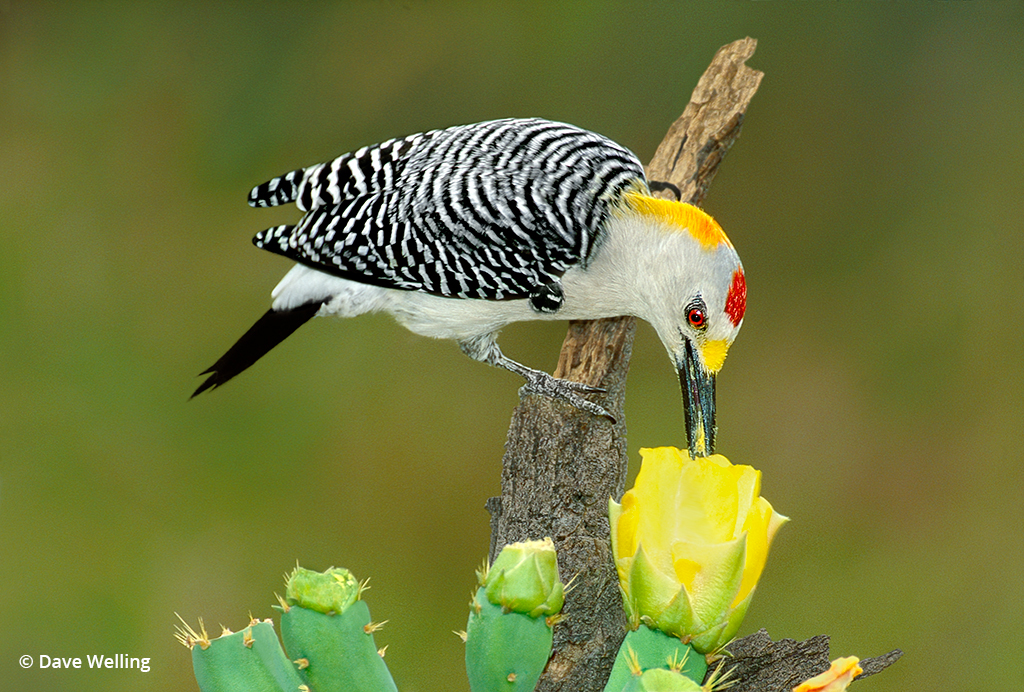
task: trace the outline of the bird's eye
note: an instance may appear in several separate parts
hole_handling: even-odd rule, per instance
[[[707,324],[707,317],[704,309],[699,306],[690,306],[687,311],[687,319],[689,324],[696,329],[704,329]]]

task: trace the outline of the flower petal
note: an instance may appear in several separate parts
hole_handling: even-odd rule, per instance
[[[727,613],[733,602],[744,578],[746,543],[745,536],[730,541],[716,544],[697,544],[680,541],[673,544],[672,551],[677,575],[689,594],[694,613],[698,619],[710,624],[719,620]],[[681,579],[690,575],[689,583]]]
[[[734,638],[744,618],[752,600],[753,592],[750,592],[746,598],[730,610],[726,618],[718,627],[703,634],[692,642],[695,649],[705,654],[714,652],[726,645]]]
[[[743,600],[755,587],[766,563],[771,540],[778,529],[788,518],[778,515],[766,499],[758,497],[750,509],[743,526],[747,536],[747,551],[742,585],[736,595],[736,602]]]
[[[643,545],[638,548],[629,568],[628,580],[627,601],[637,614],[655,617],[668,607],[681,589],[680,585],[672,576],[661,571],[650,561]]]
[[[846,657],[834,660],[828,670],[807,680],[794,688],[792,692],[842,692],[847,689],[851,681],[863,672],[859,664],[859,657]]]
[[[623,497],[623,503],[629,505],[629,509],[609,498],[609,516],[611,532],[611,540],[614,558],[630,557],[635,554],[637,546],[636,533],[637,518],[638,512],[634,509],[635,504],[627,492],[629,498]]]
[[[680,638],[687,637],[690,633],[704,629],[706,625],[699,621],[694,614],[688,592],[684,589],[680,588],[672,601],[655,617],[650,618],[656,628],[666,633]]]

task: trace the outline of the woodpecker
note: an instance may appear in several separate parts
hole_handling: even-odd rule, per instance
[[[455,340],[469,357],[516,373],[526,379],[525,391],[562,399],[583,410],[611,418],[606,410],[581,396],[600,389],[554,377],[507,358],[496,343],[499,330],[510,323],[529,320],[576,320],[631,315],[651,323],[667,350],[681,383],[688,445],[692,456],[712,454],[715,436],[715,378],[742,323],[746,300],[745,278],[738,255],[717,222],[693,205],[652,197],[642,164],[632,152],[603,136],[567,124],[538,119],[504,119],[430,131],[367,146],[325,163],[295,170],[253,188],[248,203],[255,208],[294,203],[304,214],[296,224],[272,227],[255,235],[254,245],[297,262],[272,291],[272,306],[209,370],[194,395],[219,386],[239,374],[315,315],[349,317],[370,312],[386,312],[415,334]]]

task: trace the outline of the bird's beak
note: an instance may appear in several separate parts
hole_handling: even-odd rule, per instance
[[[696,356],[692,342],[688,339],[684,339],[684,351],[676,364],[678,369],[684,408],[687,440],[690,454],[693,458],[709,456],[714,453],[716,428],[715,419],[715,375],[707,370]]]

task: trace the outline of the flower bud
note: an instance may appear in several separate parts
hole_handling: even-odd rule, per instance
[[[342,613],[360,597],[361,585],[346,568],[332,568],[323,573],[303,568],[297,566],[287,578],[285,597],[288,605],[296,605],[322,613]]]
[[[561,611],[564,599],[563,585],[559,579],[556,553],[552,539],[537,540],[506,545],[481,580],[488,600],[493,604],[502,606],[507,611],[524,613],[534,617],[553,615]]]

